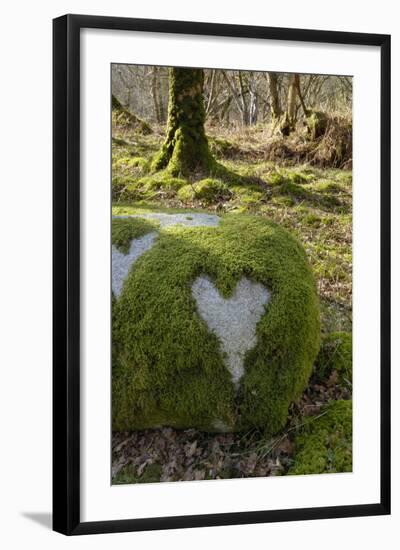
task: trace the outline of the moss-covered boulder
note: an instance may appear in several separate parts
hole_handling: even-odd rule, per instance
[[[352,383],[352,334],[347,332],[334,332],[323,336],[320,350],[315,363],[315,377],[318,382],[326,381],[333,372],[336,371],[339,384],[345,387],[351,387]]]
[[[286,422],[289,404],[299,396],[307,384],[320,343],[319,305],[312,273],[302,246],[284,229],[262,218],[238,215],[220,217],[213,215],[189,213],[173,215],[148,213],[144,218],[113,219],[113,251],[118,265],[125,265],[121,254],[133,257],[131,267],[123,270],[123,282],[116,283],[113,299],[113,361],[112,388],[113,429],[118,430],[134,430],[168,425],[177,428],[193,427],[207,431],[226,431],[241,430],[256,426],[272,434],[282,428]]]
[[[295,447],[294,462],[288,474],[314,474],[344,472],[352,471],[352,400],[339,400],[331,402],[322,409],[321,414],[315,417],[309,417],[295,438]]]

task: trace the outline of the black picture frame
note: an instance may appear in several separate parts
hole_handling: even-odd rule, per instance
[[[66,15],[53,20],[53,259],[53,526],[54,530],[67,535],[71,535],[257,523],[379,515],[390,514],[390,35],[384,35],[237,25],[79,15]],[[381,297],[381,384],[380,389],[381,409],[380,474],[381,493],[379,502],[367,504],[265,511],[258,511],[91,522],[81,522],[80,517],[80,30],[85,28],[246,38],[369,46],[378,46],[381,52],[381,151],[380,191],[381,195]]]

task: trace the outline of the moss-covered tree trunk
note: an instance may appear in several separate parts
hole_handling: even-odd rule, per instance
[[[204,74],[203,69],[171,68],[169,78],[169,95],[168,120],[166,138],[161,150],[152,163],[152,169],[157,170],[167,168],[174,176],[201,173],[205,174],[210,172],[213,162],[204,129],[205,113],[203,94]]]

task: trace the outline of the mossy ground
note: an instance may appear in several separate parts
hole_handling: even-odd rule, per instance
[[[295,438],[295,446],[294,463],[288,473],[294,475],[345,472],[352,472],[352,400],[339,400],[333,401],[323,408],[319,415],[308,419]]]
[[[235,132],[210,127],[206,128],[211,152],[219,164],[226,169],[225,174],[212,174],[204,184],[204,178],[173,177],[164,170],[152,175],[150,164],[162,145],[166,129],[153,126],[153,135],[142,135],[123,128],[113,128],[113,214],[120,214],[170,211],[185,212],[208,211],[229,216],[237,214],[251,214],[277,222],[298,238],[304,247],[317,283],[320,300],[322,335],[352,330],[352,174],[350,170],[325,168],[298,163],[298,159],[284,155],[276,162],[267,161],[266,144],[270,138],[269,130],[264,127],[255,127]],[[351,397],[351,386],[341,377],[332,376],[332,369],[319,370],[325,347],[324,345],[315,366],[315,377],[301,399],[296,402],[286,427],[271,440],[258,432],[233,435],[234,443],[229,442],[215,461],[212,474],[206,473],[205,478],[216,479],[224,476],[223,472],[231,472],[227,477],[285,474],[291,467],[294,471],[301,454],[296,451],[295,436],[301,429],[306,417],[316,418],[321,412],[321,403],[331,403]],[[172,430],[177,436],[182,434],[181,447],[172,446],[171,457],[176,456],[185,446],[184,442],[194,437],[212,448],[204,459],[206,463],[213,462],[215,441],[219,441],[221,436]],[[161,480],[196,479],[195,473],[185,475],[192,467],[183,462],[182,471],[169,472],[167,462],[161,449],[157,460],[164,461]],[[138,436],[139,440],[151,444],[162,432],[131,432],[127,434],[123,432],[115,436],[117,441]],[[255,452],[259,459],[257,465],[246,469],[243,465]],[[134,468],[125,483],[136,482],[139,476]],[[332,471],[332,463],[327,460],[324,471]],[[239,465],[232,474],[232,462]],[[286,449],[280,450],[282,440]],[[221,176],[234,175],[231,179]]]
[[[321,348],[315,363],[315,377],[318,382],[326,379],[335,372],[341,385],[351,387],[352,385],[352,334],[344,332],[335,332],[325,335],[322,340]]]
[[[288,232],[268,220],[246,215],[229,215],[224,217],[218,227],[181,228],[177,226],[164,229],[152,249],[140,258],[126,280],[123,290],[113,309],[113,339],[116,359],[113,369],[113,426],[118,430],[151,428],[158,425],[185,428],[194,427],[212,432],[214,424],[221,422],[232,430],[248,429],[255,426],[270,434],[275,433],[286,424],[288,405],[299,396],[307,384],[319,346],[320,330],[319,307],[314,280],[303,249]],[[241,277],[246,276],[265,285],[272,292],[267,313],[257,324],[257,345],[245,355],[245,372],[237,395],[223,360],[217,339],[197,314],[190,286],[197,276],[204,273],[210,276],[225,299],[231,295]],[[120,247],[129,244],[130,232],[125,231],[126,243],[121,240],[122,231],[118,230]],[[127,219],[114,219],[114,227],[127,227]],[[139,223],[142,230],[142,222],[132,218],[130,224]]]

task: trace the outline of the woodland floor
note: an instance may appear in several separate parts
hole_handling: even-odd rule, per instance
[[[248,213],[269,218],[284,226],[300,240],[305,248],[317,282],[321,305],[322,333],[352,330],[352,174],[349,170],[323,168],[306,164],[293,164],[293,159],[284,159],[278,164],[268,160],[267,149],[269,130],[257,127],[247,131],[218,133],[213,127],[207,129],[213,153],[228,175],[233,173],[232,184],[223,176],[200,181],[188,181],[163,174],[154,177],[148,173],[148,163],[163,141],[163,129],[156,129],[153,134],[144,136],[122,128],[113,128],[113,214],[131,214],[149,210],[204,211],[221,214]],[[281,433],[267,439],[258,430],[237,434],[212,434],[191,430],[178,431],[170,428],[113,434],[112,448],[113,462],[112,471],[114,484],[165,481],[280,475],[287,473],[293,463],[294,437],[310,419],[318,420],[323,406],[333,400],[351,398],[351,386],[341,387],[334,372],[324,381],[312,377],[308,388],[298,402],[292,405],[287,425]]]

